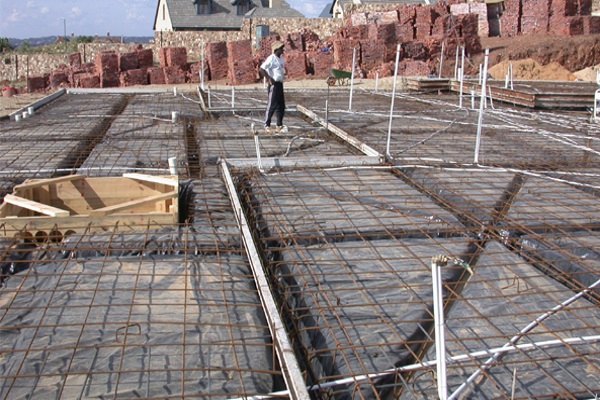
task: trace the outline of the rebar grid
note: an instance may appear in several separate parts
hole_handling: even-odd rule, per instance
[[[258,131],[261,157],[298,157],[298,165],[261,171],[241,168],[235,175],[276,298],[311,392],[318,398],[435,398],[436,394],[430,259],[442,253],[465,263],[443,268],[449,389],[454,391],[481,367],[481,377],[466,390],[466,398],[503,398],[594,397],[598,392],[598,292],[596,288],[543,321],[486,369],[484,362],[528,324],[599,279],[597,126],[586,121],[585,113],[531,112],[493,103],[486,112],[480,165],[472,165],[476,112],[458,109],[452,96],[399,94],[393,121],[391,161],[386,166],[327,169],[303,166],[304,158],[354,157],[356,151],[291,109],[286,116],[287,133],[268,136],[261,131],[263,91],[236,92],[235,109],[205,114],[192,94],[88,94],[63,96],[19,124],[0,122],[4,169],[0,187],[6,194],[25,179],[75,173],[116,177],[123,172],[168,173],[167,158],[176,157],[180,183],[180,224],[170,226],[150,224],[114,225],[101,232],[85,225],[68,235],[1,239],[3,286],[0,290],[1,396],[47,395],[51,397],[244,398],[285,389],[235,214],[216,161],[257,158],[252,123]],[[330,90],[329,121],[383,153],[385,148],[390,93],[357,92],[349,112],[347,91]],[[288,104],[307,104],[324,117],[325,91],[289,91]],[[231,107],[232,97],[215,92],[213,108]],[[41,146],[51,149],[47,158]]]

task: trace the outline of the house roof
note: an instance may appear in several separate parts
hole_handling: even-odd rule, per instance
[[[239,29],[242,24],[243,18],[250,16],[255,17],[304,17],[304,15],[290,6],[286,1],[282,0],[282,7],[270,8],[268,1],[260,0],[252,0],[254,7],[247,15],[237,15],[236,10],[236,6],[231,4],[232,0],[212,0],[212,11],[210,15],[197,15],[192,0],[165,0],[174,30],[190,29]]]
[[[332,15],[332,9],[333,3],[328,3],[323,9],[320,14],[319,17],[320,18],[330,18]]]

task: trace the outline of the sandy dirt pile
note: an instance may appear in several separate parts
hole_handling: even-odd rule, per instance
[[[541,65],[533,59],[530,58],[522,60],[505,60],[489,68],[488,72],[493,79],[505,79],[511,65],[512,67],[512,75],[514,80],[548,80],[573,81],[577,79],[576,75],[556,62],[552,62],[547,65]]]

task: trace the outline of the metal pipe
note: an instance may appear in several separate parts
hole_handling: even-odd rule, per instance
[[[477,132],[474,156],[474,163],[478,164],[479,160],[479,153],[480,149],[483,118],[484,105],[486,101],[487,71],[488,62],[489,56],[489,48],[487,48],[485,52],[484,61],[483,76],[483,80],[481,88],[480,106],[478,120]]]
[[[388,130],[387,142],[386,147],[386,152],[385,154],[388,159],[392,158],[390,154],[390,149],[391,133],[393,116],[395,96],[396,92],[396,87],[398,70],[400,51],[401,48],[399,43],[397,46],[395,64],[395,68],[393,86],[391,102],[389,119]]]

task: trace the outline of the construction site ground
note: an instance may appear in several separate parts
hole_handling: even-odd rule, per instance
[[[590,99],[589,107],[528,108],[490,98],[484,102],[467,91],[412,91],[390,80],[357,80],[355,87],[327,86],[324,79],[287,84],[285,131],[268,135],[261,129],[267,93],[261,84],[237,88],[221,85],[66,91],[19,120],[0,119],[0,187],[4,195],[27,179],[69,175],[118,176],[124,173],[171,174],[173,157],[180,184],[178,224],[157,226],[149,220],[97,230],[90,224],[45,239],[14,218],[2,222],[19,228],[21,234],[1,238],[3,280],[0,293],[0,398],[264,398],[280,396],[326,399],[431,399],[444,392],[469,399],[596,398],[600,393],[600,201],[600,125],[592,118],[594,89],[581,89]],[[445,345],[434,323],[436,305],[443,305]],[[437,304],[433,272],[441,266],[442,301]],[[436,369],[442,353],[447,368]]]

